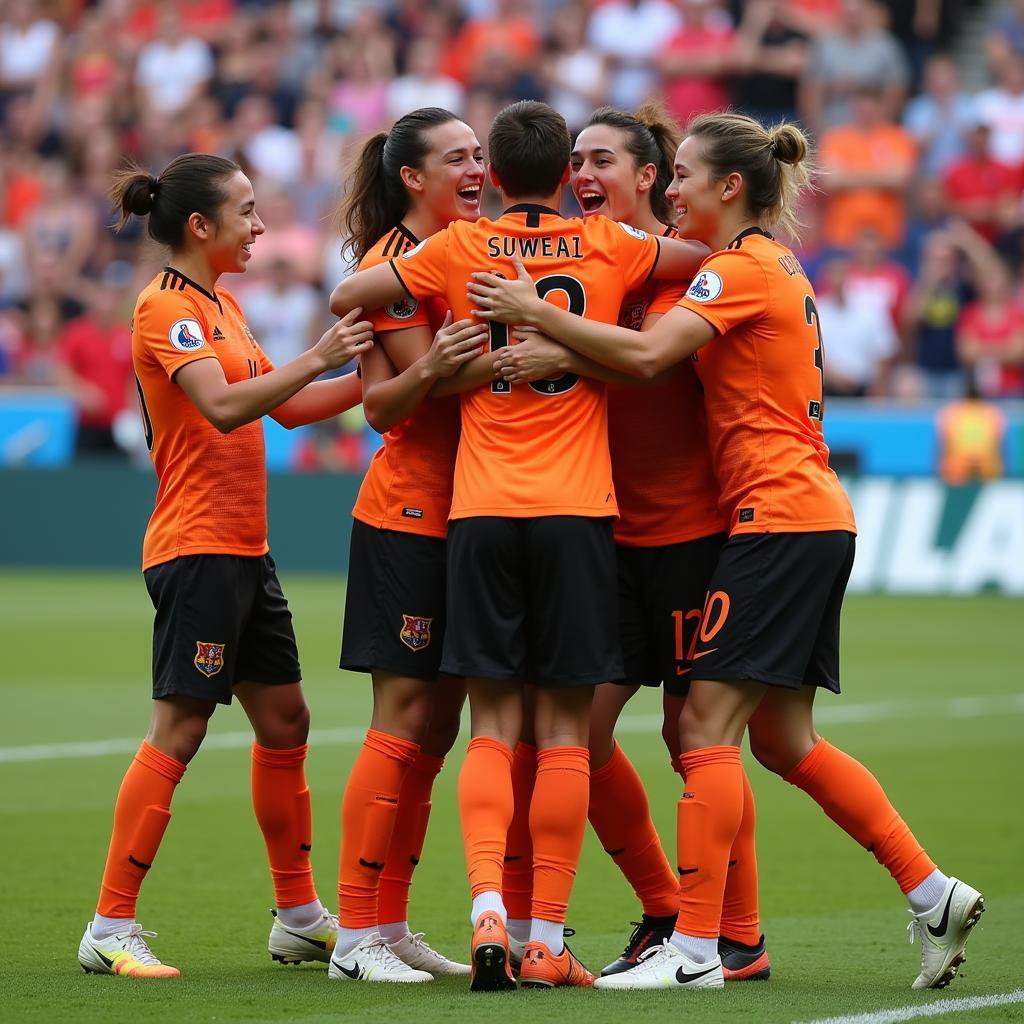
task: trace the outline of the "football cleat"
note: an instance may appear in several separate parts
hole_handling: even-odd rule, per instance
[[[489,911],[481,914],[475,923],[471,948],[471,991],[500,991],[514,989],[516,985],[512,974],[508,935],[504,923],[498,914]]]
[[[718,953],[722,963],[723,974],[725,981],[768,980],[771,972],[770,963],[766,949],[764,935],[761,935],[757,945],[747,945],[721,936],[718,941]]]
[[[589,987],[593,985],[595,980],[593,974],[580,962],[566,944],[561,954],[555,955],[544,942],[532,941],[527,943],[520,973],[520,983],[524,988]]]
[[[411,968],[429,973],[434,977],[466,976],[472,972],[469,965],[456,962],[451,960],[435,950],[422,939],[424,933],[408,933],[397,942],[389,943],[389,947],[395,955]]]
[[[724,988],[724,980],[721,961],[719,957],[708,963],[695,963],[668,941],[658,946],[651,947],[640,956],[637,966],[624,972],[598,978],[594,984],[595,988],[602,990],[645,990]]]
[[[78,959],[85,973],[111,974],[137,978],[176,978],[181,975],[177,968],[164,964],[153,954],[145,940],[156,936],[155,932],[145,931],[135,922],[130,922],[124,931],[96,940],[92,935],[90,922],[87,926],[79,947]]]
[[[338,923],[336,917],[325,910],[320,921],[306,929],[288,928],[281,923],[276,910],[271,910],[274,920],[268,940],[268,950],[273,960],[285,964],[298,964],[305,961],[329,962],[335,946]]]
[[[980,892],[954,877],[949,877],[942,897],[934,908],[922,914],[913,914],[908,929],[911,944],[919,937],[921,952],[921,970],[912,987],[916,990],[929,988],[940,989],[949,985],[966,959],[965,946],[971,930],[978,922],[985,909],[984,898]]]
[[[651,917],[645,914],[640,922],[629,922],[635,927],[624,949],[617,959],[602,969],[601,976],[607,976],[629,970],[636,966],[639,958],[646,950],[671,938],[676,920],[676,916],[660,918]]]
[[[337,947],[330,959],[328,977],[333,980],[344,980],[393,983],[420,983],[433,981],[432,975],[424,971],[414,969],[399,959],[378,933],[374,932],[366,936],[344,955],[339,955]]]

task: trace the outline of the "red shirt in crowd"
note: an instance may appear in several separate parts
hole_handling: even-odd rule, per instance
[[[76,376],[97,388],[105,398],[101,409],[83,409],[80,418],[81,425],[109,427],[115,417],[125,406],[129,383],[132,376],[131,335],[128,325],[119,321],[105,328],[88,315],[72,320],[61,332],[59,347],[59,358]]]
[[[1012,354],[1024,329],[1024,307],[1010,302],[997,309],[988,309],[980,302],[967,304],[958,323],[958,333],[970,335],[973,340],[986,350],[979,362],[990,362],[989,366],[979,366],[980,388],[985,395],[992,398],[1024,396],[1024,365],[1001,362]]]
[[[991,158],[977,159],[971,155],[956,160],[948,167],[944,179],[946,193],[955,210],[968,221],[975,230],[990,242],[994,242],[999,232],[999,226],[994,216],[999,203],[1012,197],[1020,188],[1019,174],[1010,167]]]

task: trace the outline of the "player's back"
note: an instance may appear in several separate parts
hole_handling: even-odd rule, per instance
[[[529,517],[555,515],[607,516],[616,514],[607,437],[607,404],[604,384],[570,374],[553,379],[512,386],[501,380],[462,395],[462,435],[457,462],[452,518],[495,515]],[[589,319],[615,323],[624,296],[647,280],[657,260],[658,242],[645,234],[603,218],[567,219],[546,207],[519,203],[496,220],[458,222],[395,261],[395,269],[414,297],[439,293],[447,299],[456,320],[469,316],[473,305],[465,290],[472,272],[491,271],[514,277],[513,256],[522,260],[542,297]],[[492,322],[489,343],[492,352],[509,343],[509,328]]]
[[[793,252],[756,228],[706,260],[681,303],[708,319],[722,333],[698,351],[695,365],[704,389],[712,456],[721,491],[722,509],[730,515],[732,532],[785,532],[855,528],[849,501],[828,462],[829,452],[823,436],[823,349],[813,288]]]

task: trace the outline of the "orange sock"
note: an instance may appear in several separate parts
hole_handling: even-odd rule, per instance
[[[514,812],[507,838],[502,885],[503,901],[510,919],[529,920],[531,916],[533,885],[533,854],[529,817],[537,766],[537,747],[520,741],[515,748],[512,766],[512,783],[514,799]]]
[[[891,874],[905,894],[918,885],[937,868],[890,802],[880,784],[870,771],[853,758],[821,739],[784,779],[801,789],[817,802],[828,816],[875,857]]]
[[[406,774],[399,795],[398,807],[384,869],[380,876],[378,898],[378,922],[382,924],[408,921],[409,892],[413,873],[421,858],[431,807],[431,796],[433,784],[443,765],[445,759],[420,752]]]
[[[484,892],[501,892],[505,850],[508,831],[513,817],[514,803],[512,784],[513,752],[499,741],[489,737],[476,737],[470,741],[459,777],[458,800],[463,840],[471,891],[474,898]]]
[[[342,801],[342,827],[338,891],[340,925],[350,929],[371,928],[378,924],[378,888],[392,835],[399,796],[406,773],[417,757],[419,745],[370,728],[350,774]]]
[[[617,742],[609,762],[590,774],[589,819],[603,847],[616,863],[642,903],[644,913],[653,917],[672,917],[677,913],[679,888],[676,876],[664,852],[650,814],[648,798],[641,780],[634,767]]]
[[[306,782],[304,768],[308,747],[304,745],[289,749],[272,749],[254,743],[252,749],[251,784],[254,811],[266,844],[277,908],[284,908],[304,905],[318,900],[310,862],[312,838],[310,792]]]
[[[756,816],[754,796],[745,770],[743,776],[743,813],[729,856],[720,927],[722,936],[747,945],[756,945],[760,939],[758,892],[758,872],[755,840]]]
[[[170,804],[174,790],[186,770],[186,765],[143,741],[122,781],[115,804],[113,828],[96,912],[103,917],[133,919],[136,913],[137,898],[143,881],[154,859],[170,819]]]
[[[531,917],[551,922],[564,922],[585,834],[590,787],[589,752],[586,747],[552,747],[538,752],[536,778],[530,810],[530,828],[533,848],[534,884]]]
[[[680,900],[676,931],[695,937],[718,938],[720,934],[722,908],[730,855],[743,815],[744,802],[743,771],[739,748],[735,746],[714,746],[691,751],[680,755],[687,788],[678,806],[679,893]]]

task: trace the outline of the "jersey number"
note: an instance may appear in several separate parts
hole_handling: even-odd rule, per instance
[[[152,422],[148,409],[141,382],[136,374],[135,379],[140,405],[140,409],[145,433],[145,437],[148,451],[152,451],[154,440],[154,434]]]
[[[819,397],[808,402],[808,415],[811,420],[823,421],[823,400],[824,396],[823,367],[824,357],[822,331],[819,314],[812,296],[806,295],[804,306],[806,324],[815,326],[817,338],[817,343],[814,353],[814,364],[819,372]]]
[[[568,275],[556,274],[544,277],[538,280],[535,285],[538,296],[542,299],[554,292],[562,292],[567,296],[569,312],[582,317],[586,309],[586,292],[580,281]],[[531,382],[527,385],[537,393],[546,396],[563,394],[574,387],[580,378],[577,374],[566,373],[556,378]],[[493,320],[490,325],[490,351],[495,351],[508,345],[509,333],[508,325]],[[503,380],[496,380],[491,383],[491,391],[495,394],[509,394],[512,390],[512,384]]]

